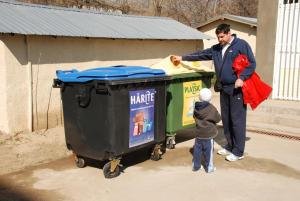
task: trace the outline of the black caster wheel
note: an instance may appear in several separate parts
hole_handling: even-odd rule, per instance
[[[103,171],[104,177],[109,179],[112,178],[116,177],[120,175],[120,168],[118,164],[113,172],[111,172],[111,162],[109,162],[107,163],[103,166]]]
[[[160,160],[161,158],[161,154],[152,154],[150,157],[151,160],[156,161]]]
[[[175,144],[168,144],[166,145],[168,149],[175,149]]]
[[[172,137],[167,137],[166,141],[166,145],[167,149],[175,149],[175,143],[176,145],[175,141],[175,137],[174,136]]]
[[[86,164],[84,159],[80,157],[76,157],[75,160],[76,166],[79,168],[83,168],[87,165]]]

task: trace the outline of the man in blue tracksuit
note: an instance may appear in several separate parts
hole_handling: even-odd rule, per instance
[[[224,149],[218,150],[218,154],[226,156],[226,160],[231,161],[236,161],[244,158],[244,154],[246,133],[246,114],[247,108],[243,101],[243,96],[241,88],[243,85],[244,81],[250,77],[256,68],[256,62],[251,48],[247,42],[238,38],[235,34],[231,34],[230,29],[230,25],[226,24],[220,24],[216,29],[215,33],[216,33],[219,43],[207,49],[183,56],[173,56],[172,58],[174,63],[182,61],[190,61],[213,60],[217,78],[220,81],[222,88],[220,92],[220,100],[222,121],[225,135],[227,140],[227,144]],[[232,67],[234,59],[240,54],[243,54],[247,56],[251,66],[246,67],[244,71],[241,73],[240,78],[238,78]]]

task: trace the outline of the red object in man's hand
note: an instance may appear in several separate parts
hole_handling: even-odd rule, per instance
[[[233,63],[233,67],[239,78],[240,73],[245,69],[243,68],[245,68],[250,65],[250,64],[246,55],[240,54],[235,58],[235,59]]]
[[[267,99],[270,94],[272,90],[272,87],[271,87],[262,81],[259,76],[255,71],[250,77],[249,79],[245,80],[242,88],[244,103],[246,104],[250,104],[250,105],[253,111],[261,102],[262,102],[266,99]],[[233,63],[233,68],[237,74],[238,78],[240,75],[246,67],[248,67],[250,64],[246,55],[239,54],[235,59]]]

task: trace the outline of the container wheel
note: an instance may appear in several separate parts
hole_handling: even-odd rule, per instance
[[[157,161],[161,159],[161,154],[151,154],[150,159],[154,161]]]
[[[175,149],[175,144],[168,144],[166,145],[168,149]]]
[[[151,160],[156,161],[160,160],[162,155],[161,146],[160,144],[156,144],[154,147],[150,157]]]
[[[79,157],[75,157],[75,162],[77,167],[80,168],[84,168],[86,165],[84,158]]]
[[[104,177],[109,179],[112,178],[116,177],[120,175],[120,168],[118,164],[112,172],[111,167],[111,161],[107,163],[103,166],[103,171]]]
[[[175,141],[175,136],[170,136],[172,137],[167,137],[166,142],[166,147],[169,149],[175,149],[176,142]]]

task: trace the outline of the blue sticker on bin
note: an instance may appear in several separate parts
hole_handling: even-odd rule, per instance
[[[147,90],[129,91],[130,111],[130,116],[129,123],[130,127],[129,140],[129,147],[132,147],[144,144],[150,142],[154,140],[154,119],[155,97],[155,93],[156,93],[155,89],[145,89]]]

